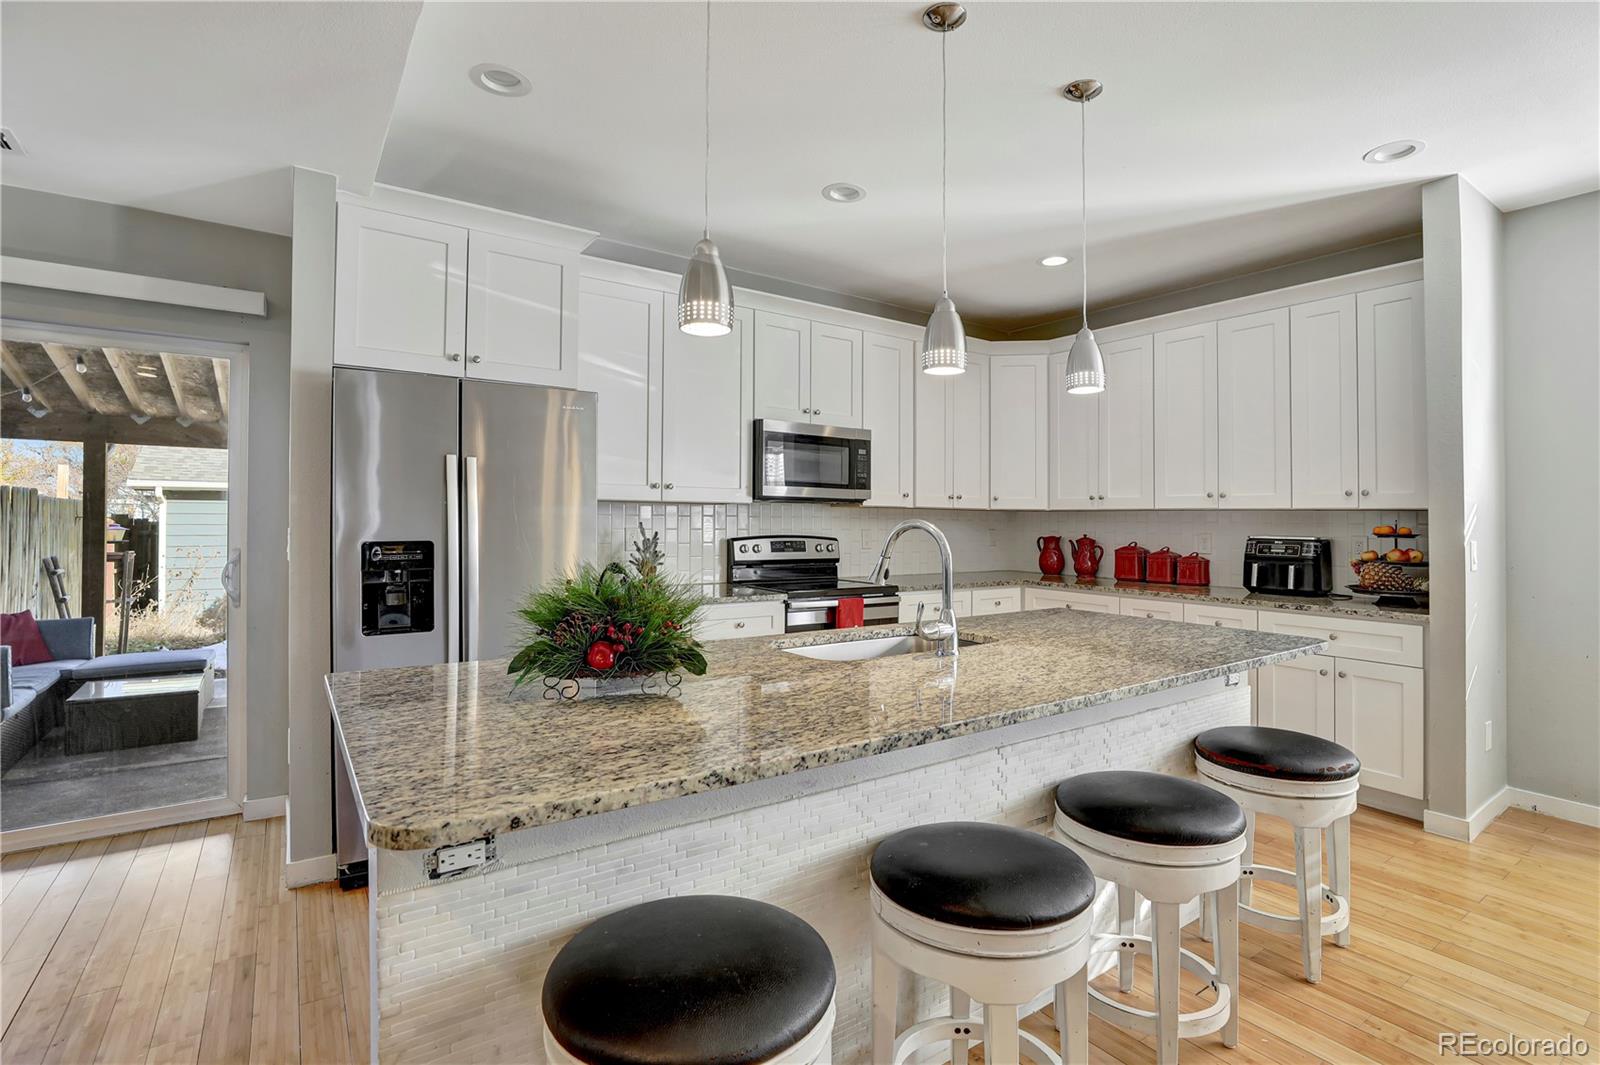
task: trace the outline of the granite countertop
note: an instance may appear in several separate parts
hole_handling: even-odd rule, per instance
[[[911,633],[906,625],[716,642],[708,646],[709,673],[684,679],[678,695],[547,702],[538,683],[513,693],[504,660],[333,674],[325,682],[375,846],[388,849],[424,849],[789,774],[1167,689],[1325,650],[1326,643],[1293,636],[1056,610],[962,620],[962,638],[977,640],[954,660],[923,654],[856,662],[831,662],[787,654],[782,647]]]
[[[785,600],[785,595],[782,591],[755,590],[748,587],[734,586],[725,581],[709,581],[699,584],[699,594],[707,605]]]
[[[1218,585],[1199,587],[1119,582],[1108,579],[1079,580],[1072,577],[1048,577],[1032,571],[958,571],[955,584],[957,589],[1029,586],[1118,595],[1206,602],[1255,608],[1294,611],[1324,616],[1344,616],[1426,624],[1430,618],[1427,608],[1378,606],[1370,600],[1266,595],[1253,593],[1242,587]],[[890,580],[904,592],[937,591],[942,586],[939,574],[891,574]]]

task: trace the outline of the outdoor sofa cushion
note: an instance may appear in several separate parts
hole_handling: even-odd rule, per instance
[[[95,622],[93,618],[79,617],[74,618],[42,619],[38,620],[38,628],[53,660],[75,659],[82,660],[95,657]]]
[[[201,649],[139,652],[107,655],[91,659],[85,664],[74,667],[71,672],[72,679],[79,682],[141,676],[166,675],[204,672],[211,665],[213,658],[211,651]]]
[[[28,707],[38,696],[38,692],[31,688],[18,686],[14,686],[9,689],[9,700],[0,711],[0,720],[8,721]]]
[[[12,670],[12,683],[13,687],[30,688],[38,692],[46,691],[65,676],[70,676],[74,667],[83,665],[88,661],[81,659],[64,659],[22,666],[14,666]]]
[[[31,609],[17,613],[0,614],[0,642],[12,647],[12,662],[15,667],[48,661],[53,657]]]

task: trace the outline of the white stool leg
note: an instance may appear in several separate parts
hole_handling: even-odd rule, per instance
[[[897,1016],[900,978],[900,967],[883,952],[875,949],[872,956],[872,991],[871,1014],[873,1061],[887,1063],[893,1060],[894,1043],[897,1033]]]
[[[951,985],[949,992],[950,1015],[958,1021],[971,1016],[970,996]],[[969,1058],[969,1045],[966,1039],[951,1040],[951,1057],[952,1065],[966,1065]]]
[[[1319,983],[1321,974],[1322,863],[1322,833],[1320,828],[1295,828],[1295,840],[1303,961],[1306,978],[1311,983]]]
[[[1057,985],[1055,1012],[1060,1037],[1059,1048],[1064,1065],[1089,1065],[1089,1026],[1087,964],[1066,981]]]
[[[1130,886],[1117,884],[1118,919],[1118,935],[1127,936],[1134,934],[1138,897],[1136,891]],[[1134,975],[1133,954],[1129,951],[1120,951],[1118,961],[1118,979],[1119,989],[1125,993],[1132,992]]]
[[[1177,904],[1153,902],[1153,961],[1155,970],[1156,1002],[1158,1017],[1158,1065],[1175,1065],[1178,1059],[1180,1002],[1179,998],[1181,937]]]
[[[996,1005],[984,1004],[984,1065],[1020,1065],[1020,1007],[1015,1004],[1004,1004]]]
[[[1335,821],[1330,828],[1329,841],[1329,861],[1331,868],[1331,886],[1334,893],[1346,900],[1348,907],[1351,890],[1350,817],[1346,816]],[[1346,948],[1350,945],[1349,923],[1334,935],[1335,946]]]
[[[1246,839],[1245,848],[1241,856],[1241,867],[1248,867],[1254,864],[1253,854],[1256,825],[1256,813],[1247,806],[1244,810],[1246,821]],[[1250,905],[1252,896],[1252,880],[1244,878],[1239,895],[1239,902],[1244,905]]]
[[[1216,917],[1214,955],[1218,981],[1229,989],[1230,1007],[1227,1021],[1222,1031],[1224,1047],[1237,1047],[1240,1009],[1239,990],[1238,900],[1240,885],[1237,881],[1211,895]]]
[[[1214,942],[1216,923],[1216,901],[1212,892],[1201,895],[1198,901],[1200,906],[1199,935],[1203,942]]]

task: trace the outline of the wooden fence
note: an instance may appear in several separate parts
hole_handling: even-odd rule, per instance
[[[0,612],[10,613],[31,609],[38,618],[58,617],[55,604],[42,568],[43,558],[56,555],[64,569],[71,614],[79,614],[82,538],[82,501],[43,496],[35,489],[0,484]]]

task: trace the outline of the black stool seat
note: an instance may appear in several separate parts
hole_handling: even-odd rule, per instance
[[[1056,806],[1067,818],[1094,831],[1139,843],[1172,846],[1204,846],[1226,843],[1244,834],[1246,827],[1244,812],[1233,799],[1197,781],[1154,772],[1104,771],[1080,775],[1064,781],[1056,790]]]
[[[593,1065],[741,1065],[764,1061],[797,1044],[827,1014],[837,982],[831,954],[819,934],[800,918],[767,903],[733,897],[704,895],[668,898],[640,904],[598,919],[577,934],[557,954],[546,975],[542,998],[543,1015],[553,1038],[574,1057]]]
[[[1360,770],[1359,758],[1342,745],[1320,737],[1296,731],[1262,726],[1230,726],[1211,729],[1195,737],[1194,748],[1197,757],[1217,766],[1245,774],[1296,781],[1336,781],[1356,777]]]
[[[1095,893],[1095,878],[1084,862],[1068,848],[1044,836],[1015,827],[973,822],[950,822],[922,826],[895,833],[877,846],[870,862],[872,880],[885,897],[912,913],[943,923],[976,929],[1023,930],[1040,928],[1066,921],[1090,907]]]

